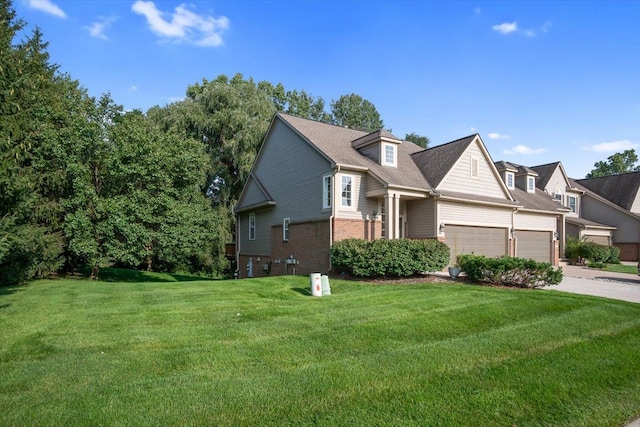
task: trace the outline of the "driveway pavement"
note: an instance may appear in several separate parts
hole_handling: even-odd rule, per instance
[[[545,287],[544,289],[554,290],[580,294],[597,296],[627,301],[636,303],[640,303],[640,276],[630,274],[609,272],[579,266],[563,265],[563,281],[558,285]]]

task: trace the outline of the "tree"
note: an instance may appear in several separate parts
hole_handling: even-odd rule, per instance
[[[415,143],[415,144],[424,148],[428,148],[429,144],[430,144],[430,140],[428,137],[419,135],[414,132],[405,135],[405,140],[408,141]]]
[[[607,176],[629,172],[640,171],[640,165],[635,165],[638,161],[638,157],[636,154],[634,148],[620,153],[616,153],[613,155],[608,157],[607,162],[599,161],[594,164],[594,169],[586,175],[586,178],[591,178]]]
[[[349,95],[343,95],[337,100],[331,101],[332,123],[340,126],[344,126],[369,132],[374,132],[383,128],[383,123],[378,112],[375,107],[371,102],[364,99],[360,96],[353,93]]]

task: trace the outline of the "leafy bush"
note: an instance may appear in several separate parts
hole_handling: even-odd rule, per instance
[[[610,255],[609,246],[606,246],[591,242],[582,242],[580,246],[580,256],[592,262],[599,263],[604,263],[608,260]]]
[[[550,264],[537,262],[531,259],[516,258],[505,256],[497,258],[488,258],[484,256],[472,255],[459,255],[457,259],[458,264],[470,280],[481,281],[507,286],[529,288],[534,288],[549,285],[554,285],[560,283],[562,279],[562,268],[556,269]]]
[[[609,246],[609,257],[606,262],[612,264],[620,264],[620,259],[619,257],[620,253],[620,249],[617,247],[613,246]]]
[[[590,264],[597,263],[602,264],[607,263],[611,263],[615,264],[620,262],[619,258],[620,250],[616,247],[603,245],[587,241],[579,241],[574,238],[568,238],[565,247],[565,254],[567,258],[572,259],[582,258],[590,261]]]
[[[346,272],[353,276],[366,277],[374,277],[387,276],[396,277],[409,276],[428,271],[437,271],[442,269],[449,263],[449,248],[443,243],[436,240],[416,240],[406,239],[394,240],[380,239],[371,241],[351,238],[336,242],[331,249],[331,259],[334,270]]]

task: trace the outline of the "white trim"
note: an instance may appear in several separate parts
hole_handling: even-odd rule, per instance
[[[535,177],[531,176],[527,176],[527,192],[532,193],[536,192],[535,191]]]
[[[512,189],[516,188],[515,187],[515,174],[512,172],[506,171],[505,174],[505,179],[507,187],[507,188]],[[510,180],[511,182],[508,181]]]
[[[397,148],[397,144],[387,143],[381,143],[380,156],[381,164],[385,166],[397,167],[397,156],[398,158],[397,152],[398,152]],[[387,149],[391,149],[390,153],[392,157],[391,161],[387,161]]]
[[[333,202],[332,186],[333,176],[330,174],[323,176],[322,183],[322,198],[323,196],[322,205],[322,209],[329,209],[333,206],[332,200]],[[328,187],[327,184],[327,179],[328,181]]]
[[[475,156],[471,155],[471,159],[470,160],[471,164],[471,168],[470,173],[471,178],[479,178],[480,176],[480,170],[479,172],[480,167],[480,163],[479,159]]]
[[[252,241],[256,239],[256,222],[255,213],[250,213],[248,219],[248,238],[251,242]]]
[[[340,204],[341,208],[348,209],[355,209],[355,175],[342,174],[340,181]],[[345,184],[345,179],[349,179],[349,182]]]
[[[283,241],[289,241],[289,232],[290,218],[288,217],[283,219]]]

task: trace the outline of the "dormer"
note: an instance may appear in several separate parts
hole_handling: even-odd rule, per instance
[[[498,171],[504,182],[509,190],[515,189],[515,177],[518,170],[515,166],[507,162],[503,161],[499,161],[494,163]]]
[[[398,155],[398,148],[402,141],[386,130],[382,129],[371,133],[352,141],[352,147],[357,150],[361,154],[371,159],[382,166],[397,167]]]
[[[529,193],[535,193],[536,185],[536,177],[538,177],[538,173],[531,169],[525,166],[518,166],[518,169],[516,173],[516,187],[517,187]]]

